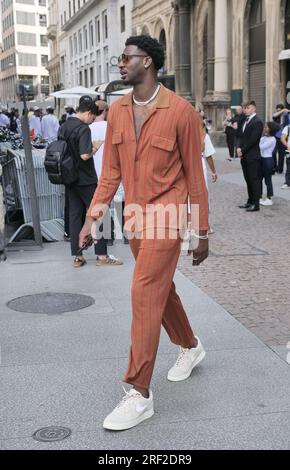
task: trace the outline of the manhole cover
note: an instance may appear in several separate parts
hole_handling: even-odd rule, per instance
[[[53,426],[44,428],[38,430],[34,433],[32,437],[36,440],[42,442],[53,442],[63,440],[69,437],[72,433],[72,431],[68,428]]]
[[[50,292],[25,296],[14,299],[7,303],[8,307],[13,310],[26,313],[62,314],[62,313],[75,311],[86,308],[94,304],[95,300],[90,296],[66,293],[55,293]]]

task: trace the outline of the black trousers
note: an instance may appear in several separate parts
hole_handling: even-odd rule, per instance
[[[251,160],[247,160],[244,156],[241,161],[244,177],[247,185],[248,193],[248,203],[257,207],[259,206],[259,201],[262,196],[262,164],[261,159]]]
[[[286,171],[285,182],[289,187],[290,185],[290,157],[288,158],[286,158],[286,165],[287,169]]]
[[[274,194],[273,189],[272,177],[273,167],[274,165],[273,158],[262,158],[262,176],[265,181],[265,182],[267,189],[267,196],[268,198],[272,198]]]
[[[90,185],[88,186],[81,186],[67,187],[66,189],[69,205],[69,230],[70,234],[71,246],[71,252],[72,256],[75,256],[79,248],[79,234],[81,230],[85,220],[87,210],[90,204],[97,186],[95,185]],[[107,255],[107,241],[102,237],[94,247],[96,255]]]
[[[236,135],[234,129],[233,132],[226,132],[227,145],[229,150],[230,157],[233,159],[235,158],[235,149]]]
[[[280,138],[278,139],[277,140],[278,159],[277,171],[280,173],[283,173],[284,169],[285,156],[286,148],[282,143]]]

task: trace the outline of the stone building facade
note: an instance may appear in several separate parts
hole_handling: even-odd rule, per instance
[[[205,109],[207,117],[213,121],[213,128],[217,133],[222,132],[222,125],[225,109],[250,99],[256,99],[260,116],[264,119],[270,119],[277,103],[286,102],[290,87],[290,0],[173,0],[147,1],[135,0],[133,11],[133,32],[148,32],[160,40],[161,27],[164,30],[167,50],[167,72],[175,75],[175,88],[177,93]]]

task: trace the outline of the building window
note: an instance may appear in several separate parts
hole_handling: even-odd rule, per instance
[[[87,50],[88,48],[88,37],[87,26],[84,26],[83,28],[84,44],[84,49]]]
[[[37,66],[37,56],[36,54],[32,54],[18,53],[18,60],[19,66]]]
[[[88,85],[88,72],[86,68],[84,71],[84,85],[87,89]]]
[[[39,0],[39,6],[44,6],[45,8],[46,4],[46,0]]]
[[[120,9],[120,25],[121,33],[125,32],[126,28],[125,15],[125,6],[122,6]]]
[[[18,45],[31,46],[35,46],[37,45],[36,40],[36,34],[31,33],[19,32],[17,34],[17,41]]]
[[[49,94],[49,76],[41,76],[41,93],[46,95],[47,97]]]
[[[90,46],[91,48],[94,47],[94,28],[92,20],[89,24],[89,28],[90,42]]]
[[[46,55],[41,55],[41,64],[43,67],[47,67],[48,63],[48,56]]]
[[[16,20],[17,24],[28,25],[35,26],[36,24],[35,17],[35,13],[28,12],[22,11],[16,11]]]
[[[285,49],[290,49],[290,0],[287,0],[286,4],[285,17]]]
[[[69,18],[71,18],[71,1],[69,1]]]
[[[79,74],[79,85],[82,86],[83,84],[82,75],[82,71],[80,71]]]
[[[71,56],[73,56],[73,39],[71,36],[69,40],[70,55]]]
[[[253,0],[250,12],[250,63],[265,62],[266,58],[266,29],[265,10],[264,1],[260,0]]]
[[[77,36],[75,32],[74,37],[74,55],[76,56],[78,52],[77,47]]]
[[[40,45],[43,47],[47,47],[48,45],[48,39],[46,35],[40,35]]]
[[[73,0],[73,14],[77,13],[76,12],[76,7],[75,0]]]
[[[100,18],[98,15],[95,19],[96,36],[97,45],[98,44],[99,44],[101,40],[100,31]]]
[[[90,69],[90,85],[91,87],[94,86],[94,69],[92,66]]]
[[[81,53],[83,49],[82,48],[82,32],[83,31],[79,30],[78,35],[79,48],[79,52]]]
[[[102,15],[103,25],[103,37],[105,41],[108,37],[108,21],[107,10],[105,10]]]
[[[166,58],[167,50],[167,46],[165,30],[163,29],[162,29],[159,36],[159,43],[163,46],[165,57]],[[161,73],[166,73],[166,59],[163,67],[161,70]]]
[[[39,25],[42,26],[46,27],[47,25],[47,15],[43,14],[40,14],[39,17]]]

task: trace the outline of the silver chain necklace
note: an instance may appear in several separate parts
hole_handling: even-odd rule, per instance
[[[133,102],[138,106],[145,106],[147,105],[154,100],[159,92],[161,87],[160,83],[159,83],[154,93],[150,99],[144,102],[142,101],[137,101],[133,94]]]

